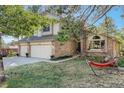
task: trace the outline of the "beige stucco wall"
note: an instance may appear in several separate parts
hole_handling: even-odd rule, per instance
[[[40,28],[38,31],[34,32],[34,36],[40,36],[38,37],[45,35],[57,35],[60,30],[60,23],[54,23],[56,24],[51,24],[50,27],[50,31],[46,32],[43,32]]]
[[[57,35],[61,28],[60,27],[60,23],[57,23],[53,25],[53,35]]]

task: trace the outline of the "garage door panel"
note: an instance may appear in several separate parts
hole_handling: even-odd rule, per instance
[[[50,45],[33,45],[35,46],[31,46],[31,57],[35,57],[44,58],[50,59],[50,57],[52,53],[52,49]]]

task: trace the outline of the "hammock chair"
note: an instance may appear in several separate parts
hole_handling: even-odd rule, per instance
[[[93,68],[95,67],[96,68],[109,68],[110,67],[115,68],[116,67],[119,73],[117,62],[117,58],[114,58],[111,60],[106,61],[106,63],[100,63],[93,61],[86,60],[87,63],[91,69],[93,71],[94,75],[98,76]]]

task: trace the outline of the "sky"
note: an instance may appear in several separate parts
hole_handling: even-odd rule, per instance
[[[119,17],[123,14],[121,13],[124,13],[122,9],[117,7],[116,7],[112,9],[107,13],[107,16],[111,17],[114,22],[116,27],[118,28],[116,29],[120,29],[124,27],[124,18]],[[103,16],[103,18],[99,20],[96,24],[98,25],[100,22],[101,24],[104,18]]]
[[[118,30],[119,29],[120,29],[124,27],[124,19],[123,19],[120,17],[123,12],[124,11],[120,8],[114,7],[116,8],[110,9],[112,10],[108,12],[107,15],[108,16],[110,16],[113,20]],[[12,40],[16,40],[14,38],[10,36],[11,37],[3,37],[4,41],[7,43],[11,42]],[[102,22],[104,18],[104,17],[100,19],[96,24],[97,25],[101,23],[102,23]]]

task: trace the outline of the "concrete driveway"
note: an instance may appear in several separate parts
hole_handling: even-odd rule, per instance
[[[7,69],[9,68],[18,66],[28,64],[34,63],[43,62],[56,63],[63,62],[74,59],[80,56],[78,55],[76,55],[70,58],[63,59],[56,61],[52,61],[47,59],[39,58],[33,58],[19,57],[4,57],[3,60],[4,68]]]
[[[50,60],[39,58],[33,58],[19,57],[4,57],[3,60],[4,68],[6,69],[12,67],[23,65],[28,64],[40,62],[46,61],[45,62]]]

